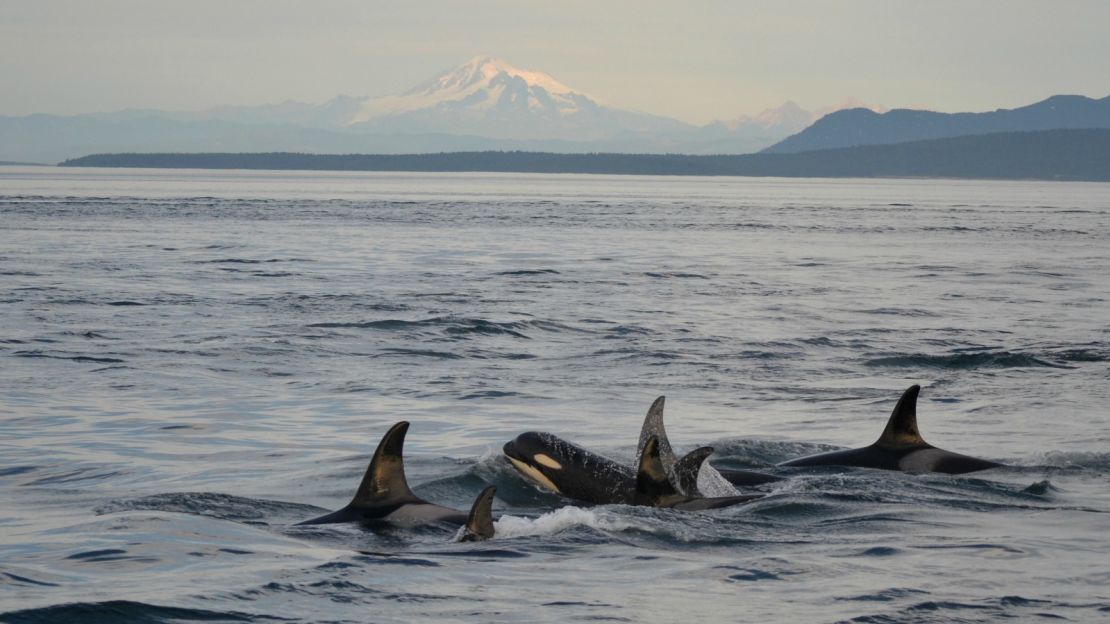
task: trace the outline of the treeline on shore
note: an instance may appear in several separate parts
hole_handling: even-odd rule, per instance
[[[712,155],[526,152],[518,151],[495,151],[416,154],[315,154],[280,152],[272,153],[131,153],[90,155],[65,161],[60,166],[291,170],[549,173],[798,177],[925,177],[1110,181],[1110,129],[1064,129],[965,136],[888,145],[872,145],[785,154]]]

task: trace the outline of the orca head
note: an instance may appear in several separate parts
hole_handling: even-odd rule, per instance
[[[504,445],[504,453],[516,470],[533,483],[541,488],[564,497],[593,504],[617,504],[630,502],[635,490],[635,470],[585,449],[548,432],[525,432]]]
[[[503,452],[517,470],[531,482],[553,493],[562,494],[566,493],[568,481],[581,478],[579,469],[588,453],[582,449],[550,433],[533,431],[522,433],[504,445]]]

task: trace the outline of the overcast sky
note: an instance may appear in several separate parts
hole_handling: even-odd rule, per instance
[[[813,109],[853,96],[874,105],[924,107],[942,111],[983,110],[1027,104],[1056,93],[1075,93],[1098,97],[1110,95],[1110,2],[1104,1],[797,1],[650,1],[407,0],[389,3],[370,0],[0,0],[0,114],[19,115],[40,112],[65,114],[133,108],[198,109],[221,104],[258,104],[294,100],[321,102],[338,95],[394,95],[476,55],[494,56],[522,68],[546,71],[564,83],[620,107],[702,122],[751,114],[790,100]]]

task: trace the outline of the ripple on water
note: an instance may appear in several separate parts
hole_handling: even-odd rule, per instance
[[[941,600],[929,600],[912,604],[901,610],[893,620],[865,620],[857,619],[852,621],[907,621],[920,621],[918,616],[928,618],[924,621],[970,622],[993,622],[1002,619],[1021,619],[1026,618],[1049,619],[1068,619],[1051,611],[1063,609],[1073,613],[1076,607],[1085,610],[1082,606],[1047,600],[1029,599],[1017,596],[1001,596],[996,598],[990,598],[971,601]]]
[[[41,351],[18,351],[12,354],[17,357],[65,360],[81,363],[120,364],[126,363],[125,360],[111,357],[82,355],[67,355],[48,353]]]
[[[945,355],[911,354],[873,358],[865,360],[865,364],[872,367],[927,368],[963,370],[985,368],[1034,368],[1038,367],[1057,368],[1073,368],[1072,366],[1052,362],[1034,355],[1004,351],[978,353],[958,353]]]
[[[216,622],[293,621],[297,619],[241,611],[213,610],[167,606],[135,601],[116,600],[100,602],[79,602],[0,613],[0,621],[10,624],[28,624],[46,622],[127,623],[210,621]]]
[[[95,514],[102,515],[132,511],[158,511],[183,513],[243,522],[250,521],[271,521],[281,518],[299,520],[321,514],[321,508],[309,505],[272,500],[248,498],[219,493],[199,492],[179,492],[153,495],[130,499],[119,499],[110,501],[95,508]]]

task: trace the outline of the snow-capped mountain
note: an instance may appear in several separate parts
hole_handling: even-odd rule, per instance
[[[878,112],[884,109],[867,105],[853,98],[847,98],[838,104],[814,110],[805,110],[791,100],[776,108],[767,109],[754,116],[744,115],[733,119],[714,121],[699,129],[696,134],[700,142],[688,150],[701,153],[749,153],[758,151],[787,137],[800,132],[828,113],[848,108],[867,108]]]
[[[778,107],[771,109],[767,109],[756,115],[743,115],[732,119],[716,121],[709,125],[714,125],[725,131],[732,132],[746,130],[764,133],[784,132],[791,134],[804,128],[813,121],[814,113],[803,109],[791,100]]]
[[[368,99],[350,121],[353,128],[362,131],[401,133],[440,133],[465,134],[507,139],[554,139],[576,141],[606,139],[624,134],[680,132],[694,128],[678,120],[608,107],[595,98],[571,88],[544,72],[519,69],[503,61],[487,57],[475,57],[466,63],[442,73],[400,95]]]
[[[501,106],[521,106],[533,111],[548,114],[569,115],[577,113],[584,107],[598,107],[597,99],[573,90],[546,73],[519,69],[503,61],[489,57],[475,57],[463,65],[447,70],[400,95],[371,99],[351,118],[351,123],[365,122],[377,117],[400,114],[429,108],[466,109],[473,111],[486,111]]]
[[[791,100],[776,108],[767,109],[754,116],[744,115],[733,119],[714,122],[709,125],[717,125],[731,132],[746,130],[753,132],[786,136],[801,131],[829,113],[852,108],[865,108],[878,113],[885,112],[884,108],[867,104],[855,98],[848,97],[836,104],[813,110],[805,110]]]
[[[824,113],[859,103],[852,101],[817,111],[807,111],[791,102],[756,115],[696,126],[671,118],[615,108],[540,71],[524,70],[490,57],[478,57],[443,72],[401,94],[386,97],[338,96],[319,105],[292,101],[258,106],[221,106],[202,111],[133,110],[74,116],[33,115],[21,117],[0,117],[0,159],[52,162],[98,152],[250,151],[288,151],[318,153],[414,153],[435,151],[506,150],[570,152],[677,153],[749,153],[759,151],[805,128]]]

